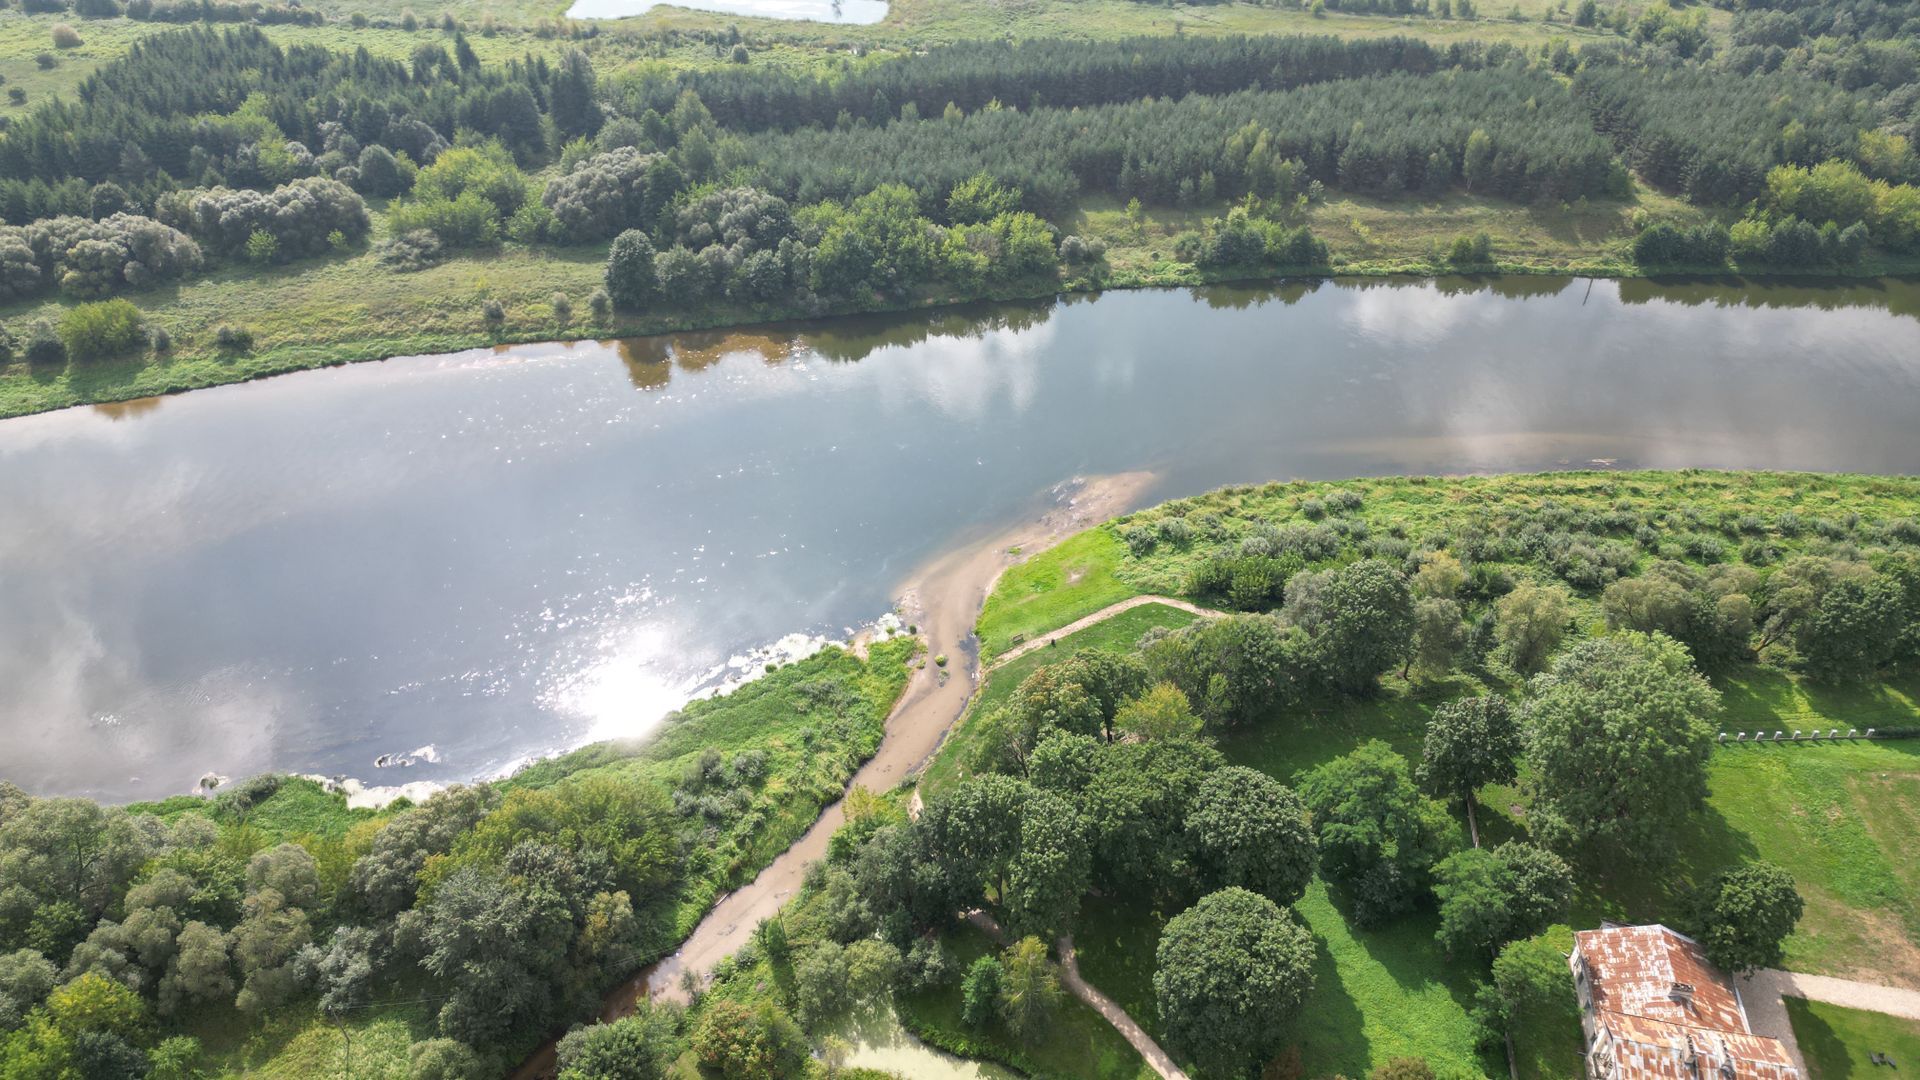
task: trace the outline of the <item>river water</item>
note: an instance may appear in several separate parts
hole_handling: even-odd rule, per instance
[[[1146,292],[606,343],[547,344],[361,364],[156,400],[0,421],[0,775],[33,791],[136,800],[190,790],[202,775],[289,769],[393,785],[480,777],[594,739],[642,733],[688,694],[763,665],[766,645],[845,633],[886,611],[908,572],[958,542],[1033,513],[1050,487],[1076,475],[1153,470],[1155,499],[1268,478],[1518,470],[1596,464],[1920,472],[1920,284],[1792,285],[1448,279]]]

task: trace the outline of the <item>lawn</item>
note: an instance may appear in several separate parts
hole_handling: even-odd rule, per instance
[[[1808,1065],[1809,1080],[1847,1080],[1886,1077],[1892,1080],[1920,1069],[1920,1023],[1892,1016],[1788,997],[1785,1001],[1796,1040]],[[1873,1064],[1868,1053],[1879,1053],[1893,1058],[1895,1069]]]
[[[1186,611],[1161,604],[1143,604],[1060,639],[1057,646],[1034,650],[988,673],[969,705],[966,716],[949,732],[941,750],[928,765],[920,780],[923,798],[929,798],[967,775],[967,762],[973,758],[978,729],[968,723],[973,717],[983,715],[1007,699],[1024,679],[1036,669],[1085,649],[1129,651],[1148,630],[1158,627],[1174,628],[1188,624],[1196,617]]]
[[[985,603],[976,626],[983,663],[1029,639],[1067,624],[1142,591],[1121,582],[1113,573],[1125,553],[1125,545],[1107,529],[1087,530],[1005,571]]]
[[[1441,1077],[1494,1075],[1502,1066],[1479,1054],[1468,1012],[1472,999],[1473,966],[1446,959],[1432,937],[1438,922],[1430,911],[1371,930],[1356,929],[1330,898],[1325,885],[1317,880],[1294,909],[1316,939],[1315,989],[1302,1005],[1287,1040],[1299,1050],[1302,1075],[1358,1077],[1396,1057],[1425,1056]],[[1082,974],[1158,1038],[1159,1031],[1151,977],[1159,936],[1166,919],[1179,912],[1152,910],[1143,904],[1116,898],[1085,906],[1075,936]]]
[[[1154,1073],[1118,1032],[1093,1010],[1068,994],[1037,1040],[1015,1041],[995,1022],[982,1029],[969,1028],[961,1018],[961,997],[958,982],[931,991],[898,995],[894,1006],[904,1025],[925,1042],[963,1056],[1009,1064],[1036,1080],[1152,1080]],[[942,937],[958,970],[963,970],[979,957],[998,950],[982,931],[965,923]]]

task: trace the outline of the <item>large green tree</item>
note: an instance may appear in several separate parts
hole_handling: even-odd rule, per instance
[[[1580,641],[1556,659],[1550,671],[1534,680],[1521,714],[1533,801],[1529,819],[1534,834],[1554,846],[1602,844],[1617,855],[1655,862],[1673,853],[1672,833],[1705,802],[1707,759],[1712,749],[1719,694],[1695,669],[1684,647],[1666,636],[1626,632]]]
[[[1210,1075],[1239,1078],[1256,1058],[1271,1050],[1313,983],[1314,946],[1310,935],[1272,900],[1244,889],[1230,888],[1209,895],[1167,923],[1157,949],[1153,983],[1160,1017],[1171,1047],[1200,1063]]]
[[[1370,740],[1350,753],[1313,769],[1299,779],[1299,788],[1313,817],[1323,874],[1348,892],[1357,922],[1374,923],[1407,909],[1425,894],[1432,866],[1443,856],[1455,830],[1441,805],[1422,795],[1414,785],[1406,761],[1380,740]]]
[[[1294,792],[1263,773],[1239,765],[1217,769],[1201,783],[1184,823],[1197,872],[1198,891],[1211,892],[1235,885],[1259,893],[1283,906],[1292,904],[1303,895],[1317,864],[1317,851],[1311,821],[1304,801]]]
[[[1518,721],[1506,699],[1495,694],[1449,701],[1438,708],[1428,724],[1418,775],[1423,786],[1437,797],[1468,799],[1483,785],[1512,783],[1516,777],[1516,761],[1522,749]]]
[[[1784,943],[1804,912],[1804,902],[1790,873],[1773,863],[1757,862],[1718,874],[1695,900],[1697,933],[1710,960],[1724,969],[1737,972],[1780,966],[1784,959]]]

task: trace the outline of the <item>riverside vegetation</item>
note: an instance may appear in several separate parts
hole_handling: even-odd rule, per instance
[[[0,22],[22,51],[44,32],[43,60],[1,71],[17,93],[0,137],[0,415],[199,386],[307,366],[500,341],[632,333],[1075,289],[1301,274],[1501,270],[1633,274],[1657,270],[1873,273],[1908,269],[1920,247],[1915,30],[1911,5],[1730,5],[1728,10],[1590,1],[1489,12],[1449,0],[1183,7],[1172,17],[1124,0],[1071,4],[1052,28],[1013,14],[1011,35],[960,0],[908,0],[877,27],[806,27],[678,14],[590,24],[448,12],[378,16],[351,3],[296,6],[28,0]]]
[[[1146,1065],[1109,1025],[1062,989],[1052,943],[1071,934],[1083,973],[1198,1076],[1497,1076],[1504,1033],[1529,1078],[1580,1074],[1566,928],[1610,918],[1665,921],[1695,933],[1728,969],[1776,966],[1905,984],[1920,948],[1920,887],[1912,841],[1920,768],[1903,740],[1723,745],[1719,730],[1914,728],[1920,641],[1920,481],[1801,473],[1570,473],[1492,478],[1365,480],[1235,487],[1121,517],[1035,555],[1004,574],[978,619],[985,662],[1132,595],[1180,595],[1220,615],[1145,604],[991,668],[966,717],[909,793],[850,793],[842,826],[792,902],[725,961],[689,1007],[643,1004],[627,1019],[577,1028],[557,1048],[563,1077],[860,1077],[841,1032],[860,1009],[889,1009],[928,1043],[1046,1077],[1143,1078]],[[683,713],[640,746],[600,745],[414,806],[355,812],[308,780],[265,777],[214,795],[118,809],[10,792],[0,807],[0,1057],[11,1076],[326,1074],[349,1052],[367,1075],[469,1077],[499,1073],[538,1031],[591,1016],[597,993],[677,943],[721,890],[742,883],[803,830],[872,750],[919,646],[902,637],[859,656],[834,648]],[[977,908],[1006,928],[998,941],[960,914]]]
[[[1196,1076],[1500,1076],[1506,1034],[1526,1077],[1580,1076],[1578,1021],[1564,958],[1571,926],[1611,918],[1665,921],[1696,933],[1730,970],[1776,965],[1904,984],[1919,940],[1911,831],[1920,768],[1905,741],[1722,746],[1719,729],[1854,726],[1913,730],[1920,621],[1920,483],[1872,478],[1684,472],[1277,484],[1225,490],[1127,516],[1033,557],[1004,575],[979,621],[987,659],[1134,594],[1177,595],[1231,612],[1211,618],[1149,603],[991,669],[965,721],[919,781],[925,810],[910,816],[905,795],[860,797],[799,898],[726,963],[688,1013],[656,1011],[587,1030],[575,1042],[652,1048],[655,1075],[777,1076],[839,1069],[843,1016],[888,1007],[927,1042],[1039,1076],[1133,1078],[1152,1074],[1097,1015],[1063,992],[1050,943],[1071,933],[1084,977],[1127,1009]],[[985,907],[1009,932],[998,942],[956,913]],[[1847,1019],[1823,1014],[1795,1021],[1818,1033]]]

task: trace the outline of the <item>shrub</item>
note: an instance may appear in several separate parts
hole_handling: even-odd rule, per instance
[[[481,309],[483,318],[490,329],[499,329],[504,323],[506,314],[504,306],[498,299],[489,299],[483,302]]]
[[[223,351],[235,353],[250,352],[254,344],[254,336],[251,328],[237,324],[222,324],[215,330],[215,342],[217,347]]]
[[[51,34],[52,41],[56,48],[65,49],[77,48],[83,44],[83,40],[73,27],[64,23],[54,25]]]
[[[149,330],[149,346],[155,353],[164,353],[170,351],[172,347],[171,335],[164,327],[154,326]]]
[[[143,288],[184,275],[200,266],[202,257],[198,244],[179,231],[148,217],[121,213],[98,222],[71,215],[40,220],[22,228],[0,227],[0,294],[25,297],[54,283],[71,295],[87,298],[101,297],[120,288]]]
[[[605,288],[596,287],[589,297],[589,309],[593,319],[597,322],[604,323],[611,315],[613,308],[611,297]]]
[[[36,65],[42,70],[50,70],[56,66],[58,62],[57,58],[50,52],[43,51],[36,54],[34,58]]]
[[[428,229],[413,229],[397,235],[378,245],[376,257],[380,264],[400,272],[414,272],[436,265],[445,259],[445,249],[437,235]]]
[[[245,256],[256,263],[321,254],[330,249],[330,237],[337,232],[350,241],[367,235],[372,221],[364,200],[348,186],[331,178],[306,176],[268,192],[220,187],[172,193],[157,200],[155,212],[162,222],[187,233],[220,254]]]
[[[564,324],[571,320],[573,310],[571,301],[564,292],[554,292],[550,298],[550,306],[556,319]]]
[[[142,314],[132,303],[122,298],[78,305],[67,310],[61,319],[59,334],[69,357],[76,361],[97,360],[133,351],[144,342]]]
[[[67,355],[66,346],[50,322],[41,319],[30,326],[27,333],[24,352],[29,363],[35,365],[51,365],[65,362]]]
[[[684,183],[678,168],[662,155],[646,154],[631,146],[621,147],[585,159],[547,185],[540,200],[552,211],[556,226],[570,240],[581,241],[615,235],[625,229],[650,227]]]

